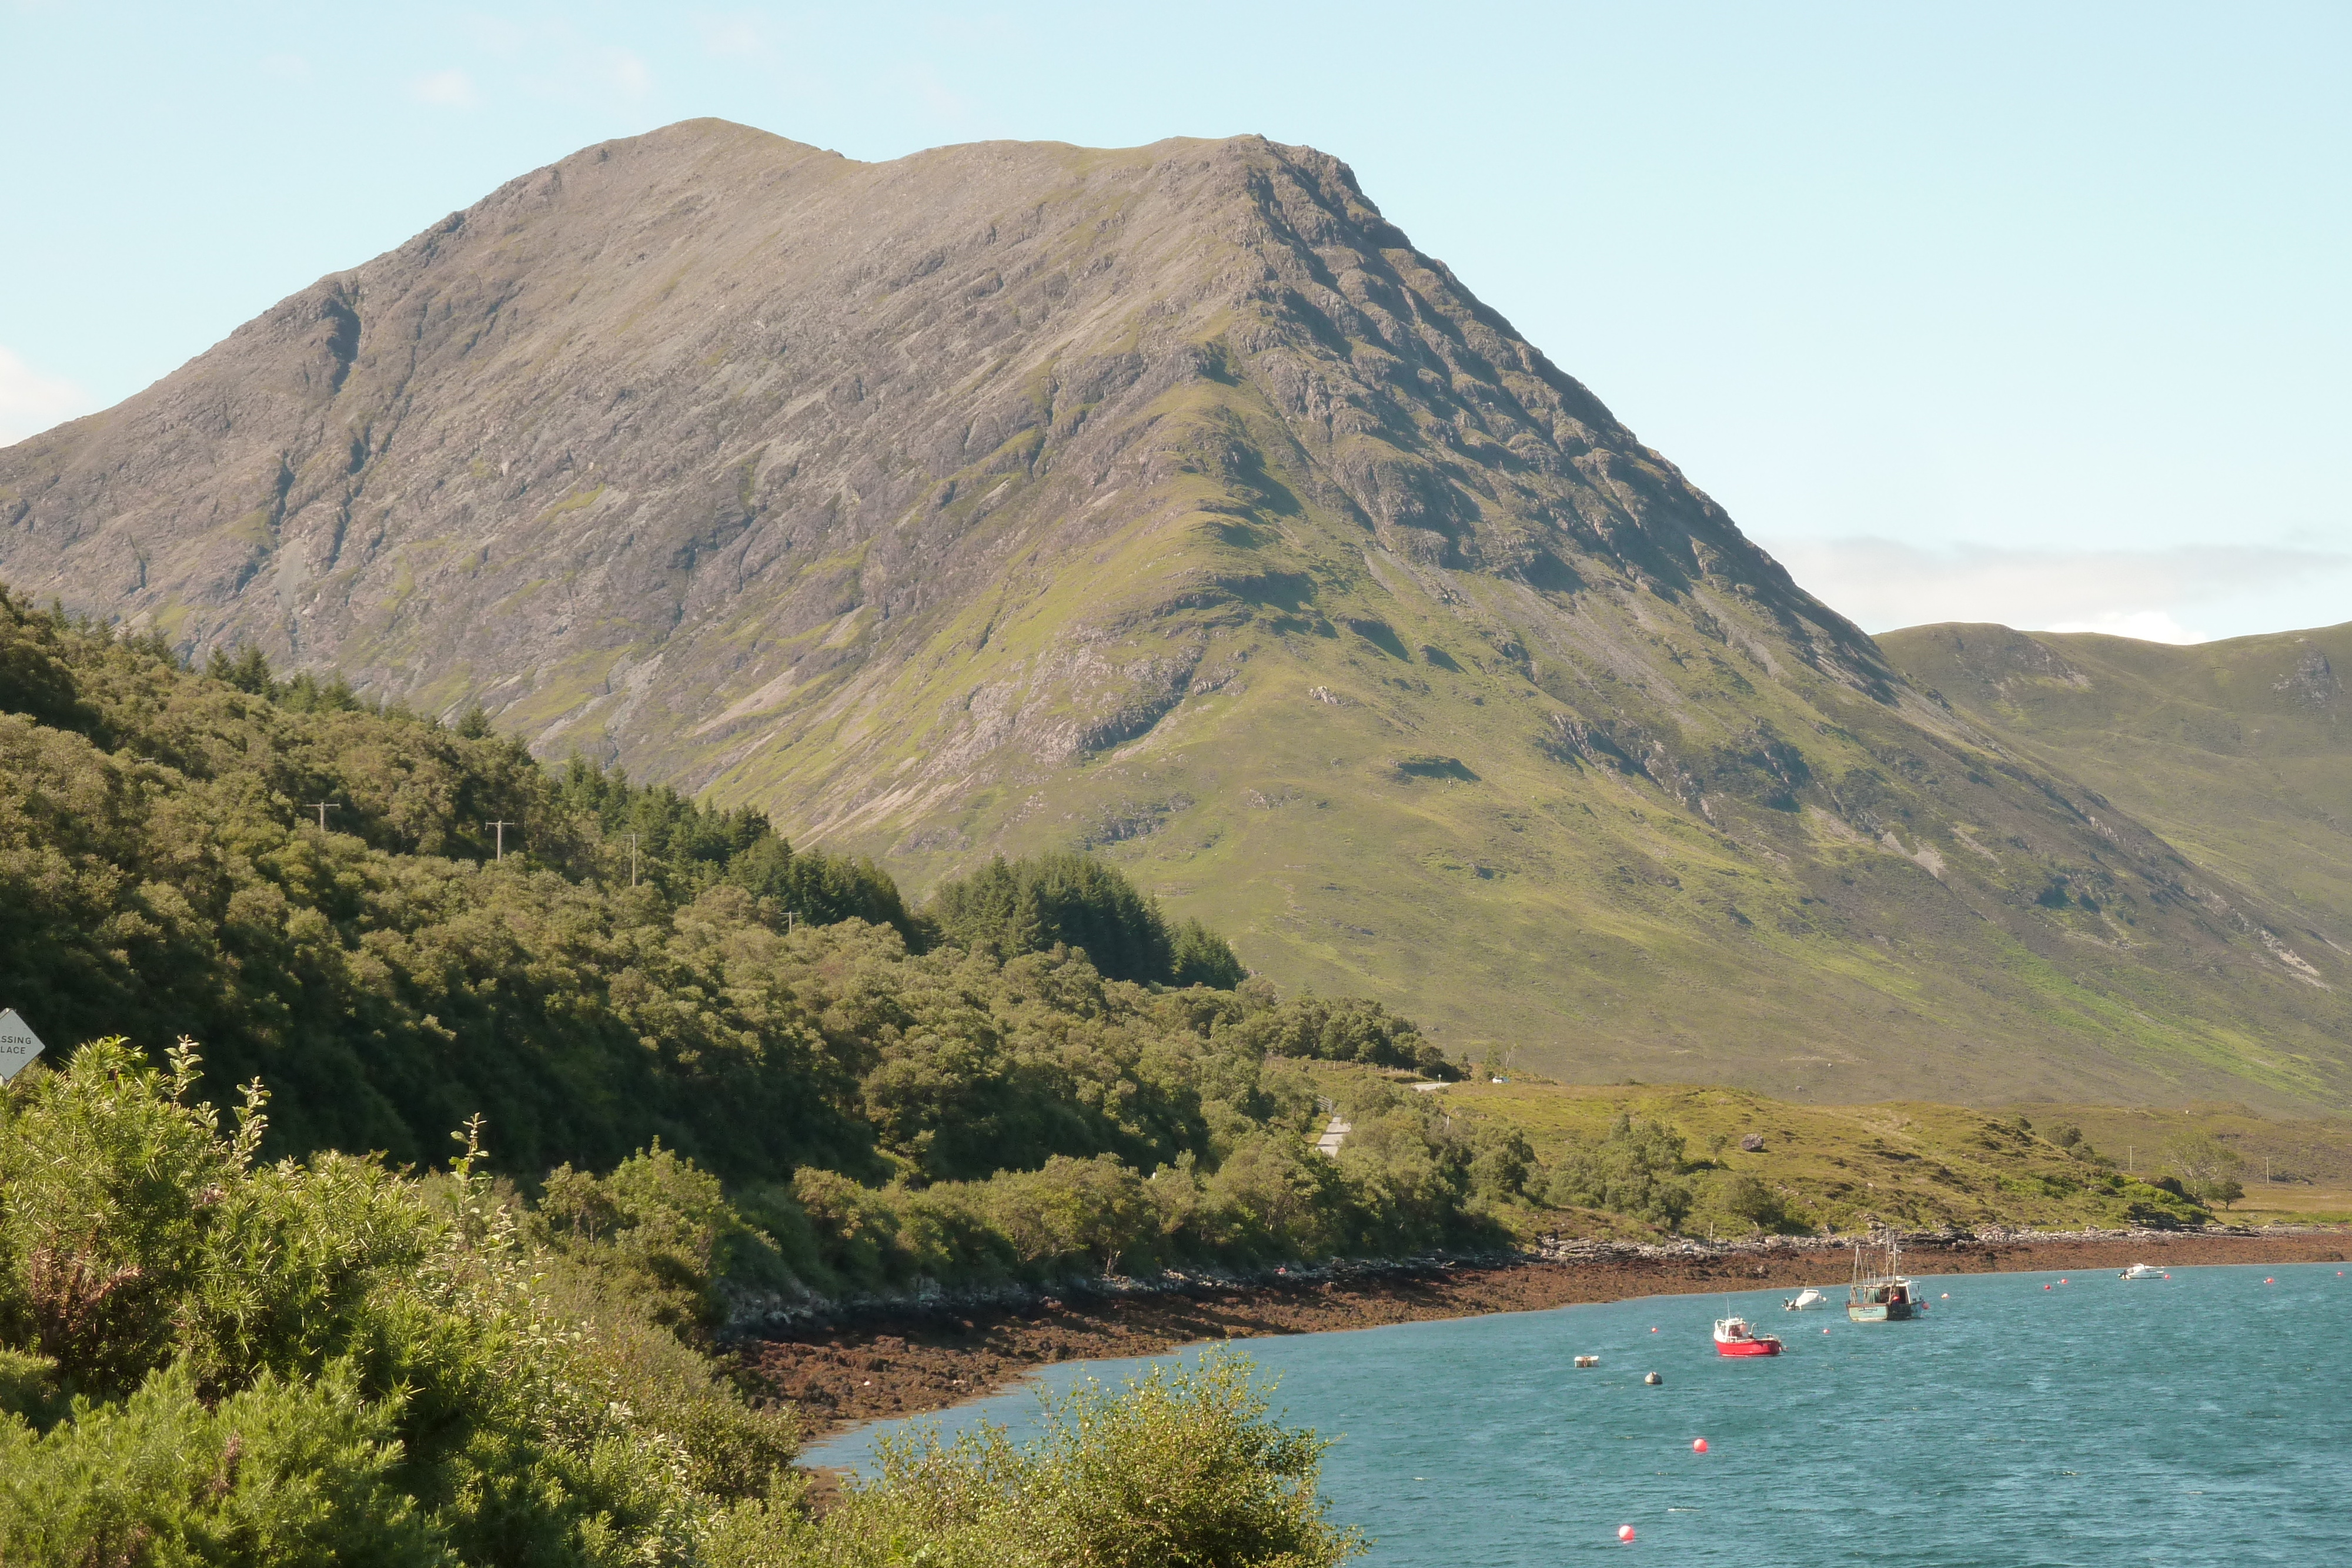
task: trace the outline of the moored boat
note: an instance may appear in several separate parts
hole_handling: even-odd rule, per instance
[[[2133,1280],[2168,1279],[2168,1274],[2158,1267],[2143,1262],[2133,1264],[2119,1273],[2119,1279]]]
[[[1769,1356],[1781,1354],[1782,1343],[1777,1336],[1757,1333],[1744,1317],[1736,1315],[1715,1322],[1714,1340],[1719,1354],[1725,1356]]]
[[[1875,1322],[1910,1320],[1922,1309],[1912,1281],[1900,1271],[1900,1242],[1891,1233],[1855,1243],[1853,1277],[1850,1284],[1847,1312],[1850,1320],[1856,1322]]]
[[[1784,1300],[1784,1310],[1801,1311],[1825,1304],[1831,1300],[1828,1295],[1817,1289],[1808,1287],[1801,1290],[1798,1295]]]

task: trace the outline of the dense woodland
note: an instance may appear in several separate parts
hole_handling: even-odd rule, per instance
[[[341,682],[278,681],[256,653],[188,671],[160,646],[0,602],[0,992],[58,1046],[119,1032],[152,1055],[182,1033],[201,1040],[215,1100],[257,1076],[273,1097],[264,1157],[332,1148],[430,1165],[456,1125],[483,1115],[500,1169],[533,1189],[553,1170],[602,1172],[657,1145],[728,1182],[791,1257],[795,1281],[816,1289],[1034,1276],[1061,1268],[1406,1250],[1489,1235],[1476,1193],[1479,1145],[1416,1098],[1369,1082],[1346,1089],[1360,1128],[1337,1163],[1313,1153],[1319,1091],[1288,1057],[1450,1071],[1410,1023],[1369,1002],[1278,998],[1199,924],[1174,926],[1115,870],[1076,855],[988,865],[913,913],[880,869],[793,847],[757,811],[715,810],[581,762],[549,769],[473,716],[452,727],[361,703]]]

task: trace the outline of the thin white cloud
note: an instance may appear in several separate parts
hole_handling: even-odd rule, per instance
[[[607,47],[595,51],[596,62],[604,79],[621,98],[630,100],[641,99],[649,92],[652,83],[651,70],[641,57],[625,49]]]
[[[470,107],[478,102],[478,95],[470,76],[462,69],[452,68],[425,75],[415,79],[411,85],[412,93],[422,101],[440,107],[459,108]]]
[[[704,13],[695,16],[694,25],[708,53],[718,57],[758,58],[766,57],[770,51],[765,18],[753,12]]]
[[[1963,544],[1934,549],[1882,538],[1760,540],[1805,588],[1870,632],[1947,622],[1995,622],[2030,630],[2095,631],[2161,642],[2208,641],[2203,630],[2229,605],[2228,620],[2244,621],[2253,605],[2279,605],[2276,629],[2338,621],[2352,613],[2352,552],[2262,546],[2198,545],[2150,551],[2030,549]],[[2329,605],[2341,602],[2346,613],[2329,615]],[[2339,583],[2341,600],[2323,591]]]
[[[7,446],[94,409],[93,399],[74,382],[40,374],[12,350],[0,345],[0,447]]]
[[[296,53],[277,53],[264,57],[259,63],[263,73],[281,80],[299,82],[310,80],[313,75],[313,68],[307,57]]]

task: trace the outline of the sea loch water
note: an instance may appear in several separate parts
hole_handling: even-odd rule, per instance
[[[1286,1420],[1339,1438],[1324,1469],[1334,1515],[1377,1538],[1366,1563],[1383,1568],[1528,1568],[1601,1553],[1638,1553],[1670,1564],[1930,1563],[1945,1568],[2093,1564],[2352,1563],[2352,1264],[2175,1269],[2169,1281],[2122,1282],[2113,1272],[1969,1275],[1925,1281],[1930,1314],[1916,1323],[1850,1325],[1837,1284],[1832,1308],[1784,1312],[1784,1291],[1735,1293],[1731,1305],[1789,1343],[1780,1358],[1719,1359],[1708,1338],[1725,1297],[1685,1296],[1247,1343]],[[948,1413],[948,1432],[984,1418],[1024,1430],[1037,1408],[1026,1388]],[[811,1448],[804,1462],[858,1466],[879,1427]],[[1090,1375],[1116,1384],[1149,1362],[1078,1363],[1048,1370],[1055,1388]],[[1599,1354],[1598,1369],[1575,1370],[1576,1354]]]

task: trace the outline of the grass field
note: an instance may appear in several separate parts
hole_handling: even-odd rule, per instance
[[[2088,1139],[2128,1171],[2145,1175],[2163,1168],[2165,1144],[2185,1134],[2205,1133],[2235,1152],[2242,1163],[2237,1174],[2246,1197],[2230,1207],[2223,1218],[2253,1223],[2352,1222],[2352,1122],[2338,1118],[2270,1118],[2240,1103],[2206,1103],[2171,1109],[2079,1105],[2027,1105],[2009,1108],[2044,1125],[2069,1120],[2081,1127]]]
[[[1664,1124],[1685,1139],[1685,1180],[1697,1202],[1680,1228],[1685,1235],[1744,1235],[1756,1228],[1726,1210],[1721,1197],[1736,1177],[1751,1175],[1784,1199],[1790,1229],[1850,1231],[1881,1221],[1910,1228],[2008,1227],[2043,1228],[2113,1228],[2158,1218],[2176,1201],[2146,1184],[2170,1173],[2167,1146],[2188,1134],[2206,1134],[2237,1154],[2246,1197],[2214,1217],[2242,1223],[2352,1222],[2352,1122],[2264,1118],[2242,1104],[2206,1104],[2169,1112],[2048,1103],[1990,1111],[1912,1101],[1855,1105],[1812,1105],[1717,1085],[1575,1085],[1516,1075],[1507,1082],[1471,1082],[1434,1091],[1449,1117],[1516,1127],[1547,1168],[1576,1145],[1602,1141],[1618,1116]],[[1513,1220],[1523,1228],[1592,1236],[1656,1232],[1623,1217],[1538,1207]],[[2061,1145],[2072,1127],[2081,1134],[2072,1148]]]

